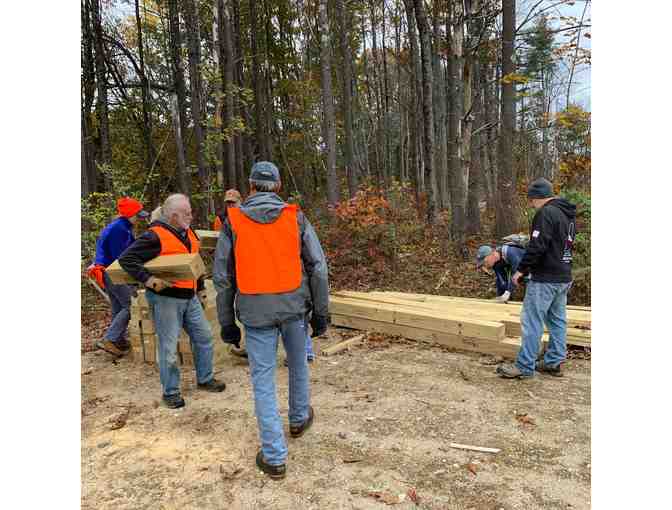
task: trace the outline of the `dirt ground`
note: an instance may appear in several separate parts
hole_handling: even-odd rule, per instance
[[[399,509],[590,509],[591,420],[590,360],[568,359],[564,379],[541,375],[526,381],[507,381],[496,377],[492,359],[476,355],[450,352],[436,346],[372,336],[366,343],[338,356],[320,357],[311,367],[311,389],[316,418],[312,429],[300,439],[289,439],[288,475],[283,481],[272,481],[257,470],[253,461],[259,444],[247,364],[217,347],[216,375],[227,382],[227,390],[220,395],[185,389],[186,408],[173,411],[160,406],[159,376],[153,367],[122,359],[114,363],[109,355],[100,351],[82,353],[82,509],[386,509],[387,501]],[[279,364],[278,386],[281,415],[287,416],[287,369]],[[464,451],[450,448],[450,442],[500,448],[497,454]],[[321,348],[354,332],[332,328],[331,340],[322,342]]]

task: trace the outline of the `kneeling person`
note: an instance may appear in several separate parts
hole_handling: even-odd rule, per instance
[[[181,194],[175,194],[168,197],[162,207],[162,220],[153,222],[147,231],[134,242],[118,260],[123,269],[147,287],[146,295],[153,317],[159,342],[159,367],[164,403],[170,408],[179,408],[185,405],[180,392],[180,374],[177,358],[177,347],[179,332],[184,328],[190,338],[199,389],[221,393],[225,388],[225,384],[214,379],[213,372],[213,336],[201,304],[205,297],[204,279],[168,282],[153,276],[145,269],[144,264],[157,256],[199,252],[200,242],[190,225],[192,219],[191,208],[188,197]]]

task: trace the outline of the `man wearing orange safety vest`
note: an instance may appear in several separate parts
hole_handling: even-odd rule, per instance
[[[226,384],[213,378],[213,337],[210,326],[204,314],[202,303],[205,298],[204,279],[168,282],[153,276],[145,269],[144,264],[157,256],[192,253],[198,253],[201,241],[191,228],[192,214],[188,196],[175,194],[168,197],[162,206],[160,219],[151,223],[149,229],[136,240],[118,259],[123,269],[147,287],[146,297],[151,309],[159,342],[159,371],[165,405],[170,408],[184,407],[185,403],[180,393],[180,374],[177,358],[177,346],[179,333],[183,328],[187,333],[191,342],[199,389],[212,392],[224,391]]]
[[[228,209],[232,207],[239,207],[242,200],[240,193],[235,189],[230,189],[225,192],[224,198],[225,206],[224,210],[220,214],[216,215],[215,219],[213,223],[213,230],[217,231],[221,230],[222,225],[226,218]]]
[[[139,201],[129,197],[120,197],[117,202],[118,217],[102,230],[96,242],[96,254],[94,263],[87,270],[87,275],[96,281],[100,287],[104,289],[110,299],[112,315],[112,321],[102,340],[96,343],[97,347],[119,357],[129,352],[130,345],[126,337],[130,314],[131,297],[133,290],[131,286],[123,284],[114,285],[105,271],[106,267],[113,263],[134,241],[133,227],[139,219],[148,217],[148,213],[143,210],[143,205]]]
[[[281,186],[278,168],[272,163],[263,161],[253,165],[250,176],[250,196],[237,208],[230,208],[220,234],[215,254],[213,278],[217,294],[217,306],[222,338],[225,342],[234,343],[240,340],[241,334],[235,322],[234,307],[238,318],[245,328],[245,339],[248,356],[261,444],[256,460],[256,465],[273,479],[284,478],[286,471],[287,447],[277,403],[275,377],[278,335],[281,334],[287,355],[289,371],[289,427],[291,437],[299,438],[313,424],[314,412],[310,404],[309,376],[306,355],[306,315],[312,310],[311,324],[313,337],[325,334],[328,323],[328,273],[326,259],[314,229],[297,206],[287,204],[276,194]]]

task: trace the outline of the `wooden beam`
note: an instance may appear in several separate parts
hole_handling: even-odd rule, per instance
[[[366,334],[361,334],[354,337],[339,342],[322,350],[320,355],[327,356],[332,355],[347,349],[352,346],[361,342],[364,338]]]
[[[217,242],[219,238],[220,232],[211,230],[195,230],[196,235],[198,236],[201,242],[201,249],[214,250],[216,247]]]
[[[196,280],[205,273],[205,266],[200,254],[187,254],[165,255],[157,257],[149,261],[144,265],[147,271],[157,277],[168,281],[187,280]],[[137,281],[133,278],[122,268],[117,260],[107,267],[106,272],[114,284],[120,284],[137,283]]]
[[[505,335],[505,326],[499,322],[478,319],[455,315],[438,310],[428,309],[402,305],[375,302],[337,297],[331,297],[330,302],[330,308],[333,313],[383,322],[391,323],[464,336],[497,340],[503,339]]]
[[[512,359],[517,355],[519,346],[505,339],[501,341],[467,337],[459,335],[402,325],[383,322],[368,319],[337,314],[332,312],[331,317],[332,325],[365,331],[372,331],[397,336],[429,343],[435,343],[458,350],[483,353],[497,355]]]

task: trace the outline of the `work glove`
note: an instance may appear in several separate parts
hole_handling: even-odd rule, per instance
[[[505,291],[504,293],[499,296],[498,295],[495,299],[496,302],[501,303],[506,303],[510,298],[510,293],[509,291]]]
[[[224,343],[231,344],[235,346],[236,348],[240,348],[241,333],[240,328],[235,324],[227,326],[221,326],[221,337]]]
[[[201,305],[204,309],[206,308],[207,300],[207,291],[203,290],[204,291],[200,291],[197,295],[199,301]]]
[[[328,325],[329,321],[328,316],[324,316],[313,314],[310,321],[310,324],[312,328],[312,332],[311,337],[315,338],[320,336],[324,334],[327,330]]]
[[[155,277],[151,277],[145,282],[145,286],[155,291],[156,292],[160,292],[165,289],[171,287],[172,285],[171,283],[161,279]]]

